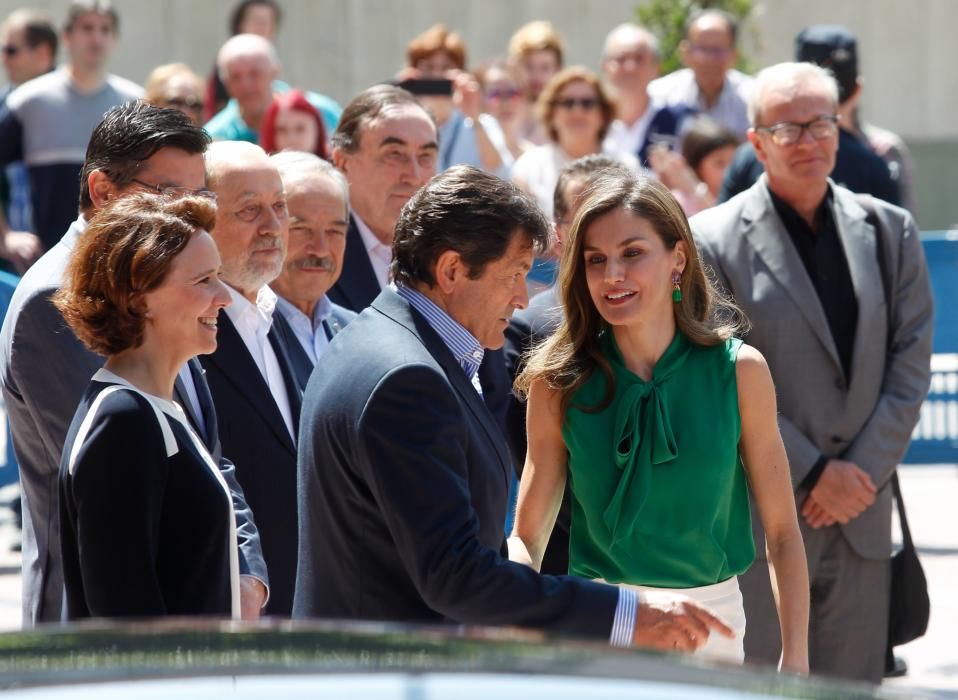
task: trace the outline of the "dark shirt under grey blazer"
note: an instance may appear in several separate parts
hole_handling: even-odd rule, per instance
[[[499,625],[539,627],[555,633],[608,640],[618,600],[618,589],[571,577],[547,577],[505,558],[504,527],[512,463],[507,445],[488,410],[451,351],[423,317],[393,291],[388,288],[329,344],[310,379],[304,399],[298,460],[299,482],[300,545],[294,616]]]

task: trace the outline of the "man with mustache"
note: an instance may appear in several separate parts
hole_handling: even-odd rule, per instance
[[[268,285],[281,274],[286,254],[289,221],[285,191],[278,170],[260,146],[236,141],[214,143],[206,153],[207,184],[218,200],[216,225],[212,233],[223,261],[220,276],[230,290],[231,304],[219,315],[216,352],[201,358],[219,418],[224,454],[235,455],[236,475],[249,497],[261,538],[263,553],[270,576],[270,596],[264,613],[287,617],[291,611],[297,551],[296,488],[296,443],[301,394],[283,338],[292,335],[281,315],[274,313],[277,297]]]
[[[340,276],[345,248],[349,216],[348,185],[343,175],[330,164],[313,154],[302,152],[284,152],[273,155],[270,159],[279,170],[286,194],[290,221],[287,257],[282,273],[269,287],[278,295],[277,308],[288,323],[292,333],[286,342],[300,388],[304,390],[310,373],[329,342],[357,314],[331,302],[325,294]]]

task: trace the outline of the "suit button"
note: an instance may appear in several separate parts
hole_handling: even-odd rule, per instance
[[[831,436],[831,441],[836,444],[840,444],[840,443],[844,442],[843,437],[836,435]]]

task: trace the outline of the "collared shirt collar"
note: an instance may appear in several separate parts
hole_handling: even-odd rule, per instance
[[[237,290],[230,286],[226,285],[231,298],[231,304],[225,310],[230,319],[235,326],[250,329],[260,338],[265,338],[270,328],[278,297],[266,284],[258,291],[255,305],[251,302]]]
[[[329,343],[324,322],[332,316],[334,306],[324,294],[316,304],[311,318],[290,302],[282,297],[277,298],[277,309],[283,316],[288,323],[298,341],[314,365]]]
[[[355,222],[359,233],[381,288],[387,286],[388,282],[389,267],[391,263],[392,253],[391,247],[385,245],[359,216],[353,211],[351,215]]]
[[[325,294],[316,303],[311,319],[296,306],[281,296],[277,296],[276,304],[279,310],[287,320],[300,319],[308,323],[310,328],[314,331],[318,330],[321,326],[322,322],[329,318],[333,311],[332,304]]]
[[[633,124],[629,125],[618,119],[611,122],[603,145],[603,150],[617,154],[626,153],[636,156],[641,148],[652,119],[661,107],[650,97],[646,111]]]
[[[470,381],[474,381],[485,352],[478,340],[458,322],[426,296],[417,290],[397,283],[395,287],[396,292],[424,317],[429,324],[437,333],[460,364]]]

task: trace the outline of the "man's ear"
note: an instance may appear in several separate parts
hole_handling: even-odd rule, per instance
[[[442,293],[447,295],[453,293],[467,272],[466,268],[459,253],[453,250],[446,250],[437,258],[434,270],[434,274],[438,288]]]
[[[684,40],[680,41],[678,47],[681,61],[685,66],[689,66],[690,42],[686,39],[682,39]]]
[[[89,173],[87,183],[94,209],[101,209],[119,194],[119,190],[114,182],[101,170],[97,169]]]
[[[758,133],[754,128],[749,128],[746,134],[748,140],[754,148],[757,159],[764,165],[767,159],[767,155],[764,150],[764,145]]]
[[[337,169],[346,174],[347,172],[348,153],[341,148],[335,147],[332,151],[332,162]]]

